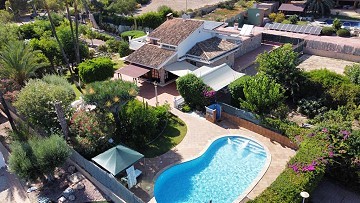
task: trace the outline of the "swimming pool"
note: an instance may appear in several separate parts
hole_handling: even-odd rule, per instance
[[[356,27],[360,28],[360,21],[352,21],[344,20],[340,20],[340,22],[341,22],[343,26],[350,27]],[[330,26],[333,22],[333,19],[329,19],[325,21],[327,25],[328,23]]]
[[[238,199],[240,195],[243,196],[253,188],[248,186],[255,186],[265,172],[270,163],[270,154],[258,143],[253,140],[239,136],[225,136],[214,141],[206,151],[202,155],[195,159],[171,167],[166,170],[155,180],[154,193],[155,198],[158,203],[178,203],[182,202],[193,203],[203,203],[212,201],[214,203],[230,203]]]

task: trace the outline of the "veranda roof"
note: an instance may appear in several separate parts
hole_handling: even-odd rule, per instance
[[[230,84],[232,82],[241,77],[245,75],[234,70],[229,66],[225,63],[224,64],[214,67],[203,66],[193,72],[196,76],[202,79],[204,83],[213,89],[214,91],[218,91],[223,88]]]
[[[288,4],[285,3],[281,4],[281,5],[278,10],[281,11],[299,12],[303,12],[305,8],[304,4],[299,4],[293,3],[295,4]]]
[[[168,65],[164,67],[165,69],[166,70],[180,77],[192,72],[197,69],[199,68],[185,61],[179,61],[181,62],[176,62]]]
[[[145,156],[138,152],[126,147],[121,145],[118,145],[100,154],[93,158],[91,159],[112,174],[115,175],[119,173],[130,166]]]
[[[145,74],[151,70],[134,65],[128,65],[115,71],[115,73],[121,74],[129,76],[133,78],[137,78]]]

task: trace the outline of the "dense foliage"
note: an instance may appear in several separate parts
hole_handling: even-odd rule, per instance
[[[351,35],[349,30],[345,29],[340,29],[336,32],[337,36],[344,37],[350,37]]]
[[[9,169],[20,177],[27,180],[35,180],[38,178],[42,178],[45,174],[51,179],[52,174],[56,167],[60,166],[65,163],[66,159],[70,156],[70,150],[65,140],[58,135],[53,135],[47,138],[34,138],[26,142],[22,142],[16,141],[12,143],[10,147],[12,152],[9,158]]]
[[[324,0],[320,1],[316,0],[307,0],[305,4],[305,8],[306,12],[310,12],[311,13],[315,16],[324,16],[330,13],[330,9],[332,9],[335,4],[335,1],[333,0]]]
[[[249,76],[245,75],[234,81],[229,84],[228,87],[229,90],[232,98],[231,104],[236,107],[239,107],[239,103],[240,99],[245,99],[245,96],[243,90],[247,80],[251,79],[251,76]]]
[[[79,67],[79,76],[83,82],[88,83],[105,80],[112,77],[114,74],[114,65],[115,65],[110,58],[99,57],[101,58],[96,58],[89,60],[87,60],[79,64],[78,69]]]
[[[324,35],[328,36],[332,36],[334,32],[334,31],[333,27],[323,27],[321,33]]]
[[[88,111],[81,109],[74,113],[71,119],[70,124],[70,129],[71,133],[75,136],[73,140],[74,148],[85,157],[89,158],[93,157],[101,152],[105,151],[108,146],[108,140],[111,136],[114,131],[114,125],[112,121],[107,114],[104,114],[98,111]]]
[[[19,85],[23,86],[26,80],[35,75],[36,70],[45,66],[46,63],[38,61],[39,57],[39,51],[33,51],[30,46],[25,44],[24,42],[18,41],[12,41],[8,42],[0,52],[0,76],[16,81]]]
[[[65,112],[68,112],[70,103],[75,99],[75,94],[70,84],[63,78],[59,76],[52,75],[50,76],[46,76],[41,80],[38,79],[34,80],[30,80],[26,85],[20,92],[18,96],[17,100],[14,104],[18,111],[20,113],[25,116],[30,123],[36,126],[45,130],[49,133],[59,131],[60,127],[55,110],[54,103],[57,102],[61,102],[61,105]]]
[[[350,80],[351,82],[355,84],[360,85],[360,64],[354,64],[351,66],[347,65],[345,68],[344,73]]]
[[[292,203],[301,202],[300,192],[305,191],[311,193],[324,176],[326,164],[328,163],[329,153],[331,149],[329,147],[329,142],[327,139],[327,134],[321,131],[304,136],[303,140],[300,145],[300,148],[295,156],[289,161],[288,166],[269,187],[251,202],[257,203],[276,202],[287,202]]]
[[[149,106],[145,103],[140,102],[136,100],[133,100],[126,104],[119,112],[119,117],[121,121],[120,126],[116,127],[119,129],[118,134],[115,138],[116,140],[123,141],[128,145],[136,149],[140,149],[146,145],[146,143],[151,142],[164,128],[167,122],[169,116],[168,115],[169,105],[154,107]]]
[[[294,98],[298,96],[297,94],[302,80],[302,74],[301,70],[297,67],[298,63],[298,53],[294,52],[291,44],[286,44],[270,52],[266,52],[257,56],[256,62],[259,64],[259,71],[263,72],[277,83],[281,84],[284,89],[286,90],[287,94]]]
[[[335,31],[339,31],[337,30],[341,29],[342,24],[340,20],[336,18],[333,20],[332,27]]]
[[[284,91],[280,84],[278,84],[274,81],[269,78],[265,75],[261,74],[258,74],[245,82],[243,89],[245,99],[240,98],[240,106],[251,111],[261,115],[265,115],[269,113],[273,109],[275,109],[280,106],[284,99]]]
[[[208,98],[213,96],[214,92],[210,90],[202,80],[193,74],[188,74],[186,75],[181,77],[176,80],[177,89],[182,97],[183,97],[186,103],[192,108],[199,109],[199,110],[204,108],[208,103],[209,102]]]
[[[127,56],[132,53],[132,52],[129,46],[129,43],[125,41],[120,41],[119,47],[118,51],[119,49],[119,53],[120,57],[124,57]]]

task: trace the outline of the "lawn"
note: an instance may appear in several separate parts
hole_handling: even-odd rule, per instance
[[[76,95],[76,99],[77,101],[80,97],[82,93],[80,91],[76,86],[75,84],[72,84],[72,87]]]
[[[187,127],[185,123],[180,119],[177,117],[173,115],[171,115],[171,117],[166,128],[160,137],[158,138],[147,147],[142,153],[148,158],[152,158],[161,155],[165,153],[177,145],[182,141],[185,136],[187,132]]]
[[[124,65],[124,60],[121,59],[118,53],[112,56],[112,60],[115,64],[114,68],[117,70],[117,69],[122,68],[125,64]]]
[[[360,21],[360,18],[358,17],[354,17],[342,15],[330,15],[329,17],[332,19],[339,18],[337,19],[346,20],[351,20],[349,21],[353,20],[356,21]]]

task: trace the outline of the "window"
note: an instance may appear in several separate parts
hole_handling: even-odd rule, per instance
[[[161,47],[167,49],[171,50],[175,50],[176,48],[176,47],[168,45],[162,44]]]

